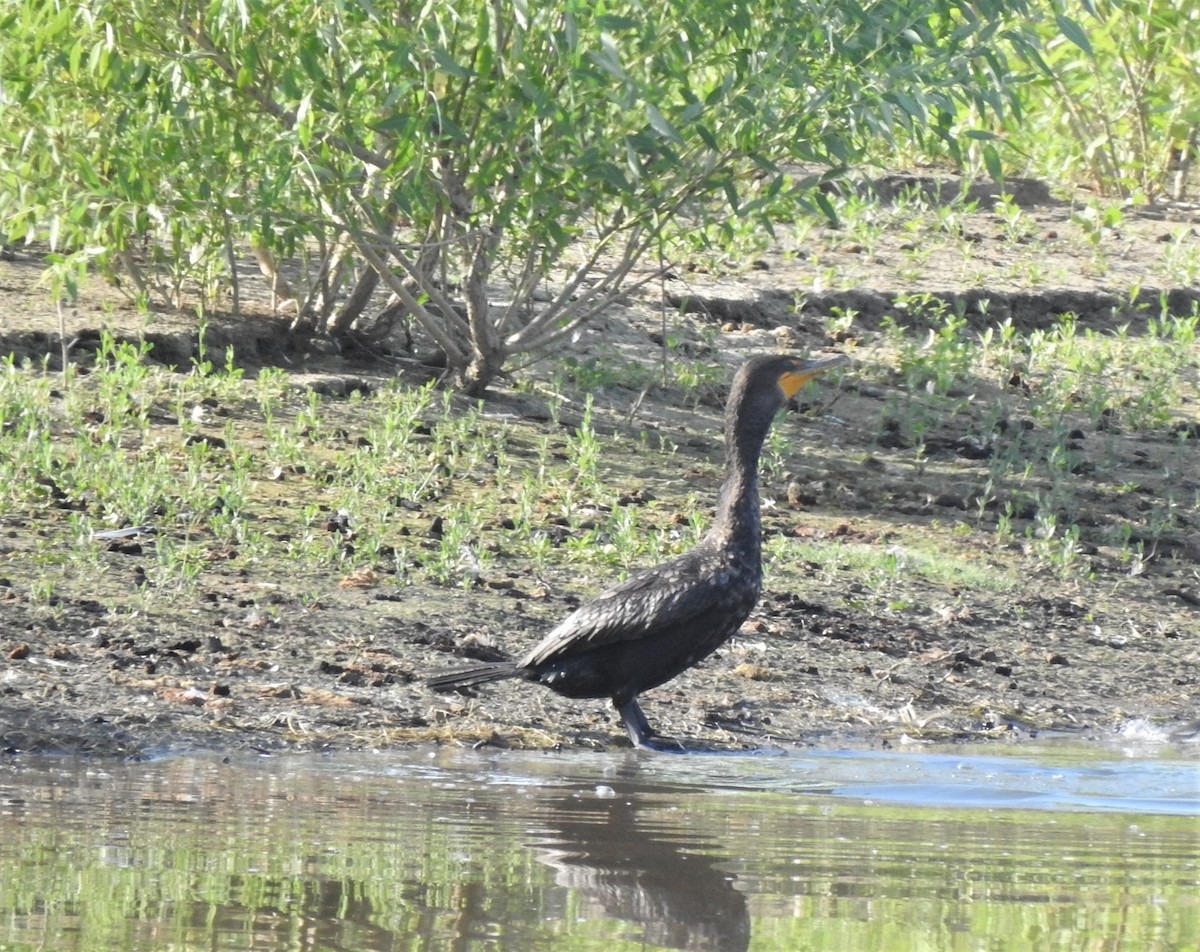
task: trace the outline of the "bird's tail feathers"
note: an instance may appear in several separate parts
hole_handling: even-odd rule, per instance
[[[512,660],[488,663],[469,668],[443,672],[427,679],[426,685],[435,691],[445,691],[475,686],[516,677],[520,674],[516,665]]]

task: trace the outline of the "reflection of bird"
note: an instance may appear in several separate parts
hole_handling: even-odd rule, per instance
[[[428,683],[436,690],[462,688],[513,677],[537,682],[571,698],[611,697],[635,746],[659,750],[677,750],[679,745],[656,738],[638,704],[637,694],[666,682],[716,650],[740,627],[759,597],[761,582],[760,525],[757,472],[762,446],[774,417],[810,378],[849,360],[841,355],[808,361],[794,356],[770,355],[749,358],[736,373],[727,405],[725,423],[727,466],[713,525],[693,549],[652,568],[645,569],[605,591],[573,612],[520,660],[490,663],[433,677]]]
[[[577,892],[583,914],[591,918],[602,917],[641,925],[641,941],[649,946],[698,952],[745,952],[751,939],[751,920],[745,896],[734,887],[734,876],[719,869],[719,845],[696,837],[695,816],[674,805],[660,822],[653,819],[655,795],[636,785],[619,785],[611,798],[601,799],[574,789],[561,798],[538,802],[537,819],[550,827],[551,836],[534,844],[539,860],[555,869],[555,883]]]

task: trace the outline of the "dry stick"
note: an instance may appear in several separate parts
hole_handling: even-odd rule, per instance
[[[289,283],[279,272],[278,267],[273,255],[267,247],[260,242],[254,241],[251,246],[252,253],[255,258],[261,273],[270,282],[271,296],[271,307],[272,313],[277,313],[280,305],[280,301],[291,302],[298,306],[299,300]]]
[[[630,286],[623,285],[624,279],[660,233],[662,225],[647,234],[639,223],[626,227],[623,209],[619,210],[607,227],[600,229],[596,244],[588,258],[574,270],[567,283],[546,310],[506,341],[509,351],[545,349],[569,336],[624,292],[642,287],[659,276],[658,270]],[[597,285],[587,291],[576,302],[569,301],[610,244],[623,230],[628,232],[621,260],[617,266],[609,271]],[[686,186],[665,203],[669,211],[680,208],[692,191],[692,186]],[[573,311],[577,314],[566,325],[545,332],[547,327]]]
[[[538,349],[571,334],[600,308],[593,308],[584,313],[579,310],[602,294],[602,306],[606,306],[619,292],[620,277],[616,277],[617,287],[612,287],[615,271],[609,273],[595,286],[585,291],[578,300],[572,301],[571,297],[577,291],[592,269],[602,253],[610,233],[602,238],[590,256],[573,271],[561,291],[544,311],[508,339],[507,344],[510,351]],[[567,324],[557,328],[552,328],[564,315],[577,314]],[[623,267],[630,256],[628,248],[620,269],[621,277],[628,272],[628,267]]]
[[[347,279],[348,274],[352,277],[354,273],[353,253],[354,249],[353,242],[339,237],[334,250],[334,262],[331,276],[327,276],[321,289],[319,303],[319,317],[323,331],[327,329],[330,317],[334,310],[339,289]]]
[[[542,278],[541,271],[537,267],[538,253],[532,245],[527,252],[518,277],[514,282],[511,300],[495,323],[497,333],[503,335],[519,314],[522,308],[535,291]]]
[[[237,261],[232,236],[232,228],[230,224],[228,212],[224,216],[224,246],[230,272],[230,285],[232,297],[231,306],[234,318],[240,318],[240,282],[237,270]]]
[[[356,244],[341,222],[331,221],[341,233],[323,259],[318,273],[320,283],[310,282],[310,289],[298,315],[309,312],[319,296],[321,301],[319,318],[321,331],[326,333],[345,330],[365,308],[378,283],[378,273],[372,268],[367,268],[362,276],[357,279],[349,297],[332,322],[329,320],[333,307],[332,299],[342,279]],[[395,219],[396,209],[395,203],[389,203],[386,210],[389,238],[396,225]],[[315,195],[321,194],[311,163],[305,162],[304,169],[308,173]],[[368,171],[365,187],[369,187],[378,177],[379,169]],[[319,197],[320,207],[332,219],[336,218],[325,199]],[[374,280],[365,280],[366,275],[374,275]],[[333,269],[332,283],[328,274]]]
[[[1089,128],[1090,124],[1071,97],[1071,93],[1061,80],[1053,78],[1054,86],[1067,110],[1069,124],[1077,141],[1082,143],[1090,140]],[[1114,174],[1108,159],[1103,150],[1097,150],[1086,156],[1089,169],[1098,188],[1105,193],[1105,179],[1111,180]]]
[[[585,310],[581,310],[564,325],[554,329],[533,340],[523,340],[518,347],[509,343],[509,351],[514,352],[520,351],[543,354],[552,349],[566,338],[572,335],[581,327],[610,305],[617,297],[643,287],[657,278],[657,272],[653,272],[638,281],[609,289],[602,297],[588,296],[589,305]]]
[[[1186,195],[1189,176],[1200,144],[1200,126],[1192,125],[1180,154],[1179,165],[1176,171],[1171,188],[1171,196],[1176,201],[1183,201]]]
[[[149,296],[149,289],[146,281],[130,250],[123,247],[119,253],[120,260],[125,271],[134,284],[140,294]]]
[[[62,304],[61,295],[56,298],[56,305],[59,322],[63,386],[66,388],[68,381],[68,367],[69,353],[74,341],[67,342],[65,315]]]
[[[328,302],[332,295],[331,288],[336,288],[344,271],[344,262],[351,243],[338,238],[331,247],[324,247],[325,241],[321,240],[322,254],[316,272],[315,278],[305,275],[305,284],[308,290],[303,301],[299,303],[293,328],[300,322],[304,316],[313,314],[319,297],[321,304],[321,321],[328,310]],[[329,279],[332,271],[334,279]]]
[[[1140,184],[1150,197],[1149,179],[1150,171],[1148,161],[1151,150],[1149,139],[1149,119],[1144,93],[1146,78],[1135,66],[1123,52],[1119,52],[1117,58],[1125,75],[1130,95],[1129,109],[1133,116],[1139,152],[1141,157],[1139,175]]]
[[[331,314],[325,325],[325,330],[337,333],[348,330],[350,326],[364,311],[379,283],[379,273],[372,267],[366,266],[355,280],[354,286],[336,314]]]
[[[400,265],[418,288],[441,313],[437,315],[426,307],[424,303],[417,302],[417,308],[433,321],[439,321],[462,339],[469,339],[469,325],[460,315],[457,307],[436,284],[431,281],[428,275],[422,273],[416,263],[404,255],[398,244],[385,236],[372,234],[371,237],[379,241],[382,246]],[[400,279],[388,268],[381,276],[395,291],[395,283]],[[415,301],[415,297],[408,291],[408,297]],[[456,352],[461,352],[461,348],[455,347]]]
[[[1098,111],[1099,115],[1098,123],[1106,144],[1105,150],[1101,150],[1097,154],[1107,153],[1106,158],[1111,168],[1111,180],[1116,183],[1121,197],[1127,197],[1125,188],[1120,180],[1122,165],[1120,161],[1121,150],[1118,144],[1120,137],[1116,132],[1114,118],[1121,119],[1129,110],[1128,106],[1114,113],[1107,108],[1107,103],[1101,102],[1101,107]],[[1108,193],[1102,184],[1101,189],[1103,193]],[[1103,101],[1102,93],[1098,94]]]
[[[619,231],[623,223],[623,212],[619,212],[614,222],[599,232],[596,244],[589,257],[575,269],[564,286],[544,314],[525,328],[519,335],[531,335],[552,321],[564,309],[598,260],[615,234]]]
[[[662,385],[666,387],[669,377],[669,353],[667,327],[667,311],[665,281],[666,268],[664,258],[661,238],[659,234],[658,248],[659,274],[659,285],[660,329],[662,341],[661,349],[662,357]]]

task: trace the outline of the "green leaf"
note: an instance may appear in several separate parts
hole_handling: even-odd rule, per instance
[[[662,114],[652,103],[645,103],[645,110],[651,127],[661,135],[681,145],[683,141],[678,131]]]
[[[413,118],[406,112],[395,112],[384,119],[377,122],[372,123],[370,127],[378,132],[391,133],[398,132],[406,129],[410,127]]]
[[[616,45],[612,37],[605,32],[601,37],[601,49],[589,51],[588,55],[591,60],[615,78],[625,82],[628,78],[622,65]]]
[[[630,183],[618,167],[609,162],[602,162],[595,167],[594,171],[601,179],[612,187],[619,193],[628,193],[632,191]]]
[[[457,78],[464,79],[472,76],[472,71],[456,62],[447,50],[439,46],[432,50],[433,58],[442,71]]]
[[[327,82],[326,75],[316,52],[312,48],[314,44],[306,43],[300,47],[298,54],[301,65],[306,76],[314,83],[324,86]]]
[[[617,30],[628,30],[637,28],[641,22],[631,17],[608,14],[598,16],[595,23],[604,31]]]
[[[1061,33],[1076,46],[1082,50],[1088,55],[1094,57],[1095,54],[1087,34],[1077,22],[1064,14],[1057,14],[1055,18],[1058,27]]]
[[[529,30],[530,21],[529,8],[527,0],[514,0],[513,7],[514,17],[521,30]]]
[[[834,227],[840,227],[840,221],[838,216],[836,210],[825,193],[819,190],[813,193],[813,201]]]
[[[995,183],[1002,183],[1004,180],[1004,173],[1002,163],[998,151],[990,142],[982,147],[982,156],[984,163],[989,175]]]

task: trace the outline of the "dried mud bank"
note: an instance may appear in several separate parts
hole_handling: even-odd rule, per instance
[[[1008,322],[1019,331],[1050,330],[1066,315],[1072,315],[1081,326],[1102,329],[1141,323],[1147,314],[1191,315],[1200,305],[1200,287],[1144,287],[1124,296],[1108,290],[1050,289],[1042,291],[1013,291],[982,288],[960,289],[931,289],[920,292],[923,304],[939,305],[948,313],[963,315],[969,327],[980,329]],[[721,295],[720,291],[671,293],[666,297],[670,308],[703,314],[719,321],[766,328],[793,325],[799,320],[823,324],[831,313],[853,313],[861,327],[875,330],[887,319],[902,327],[913,323],[912,294],[905,292],[875,290],[867,288],[821,291],[769,288],[750,288],[740,296]]]

